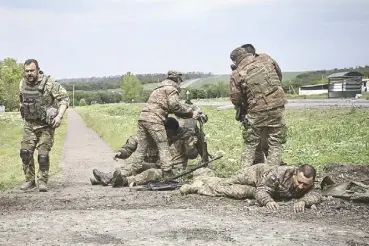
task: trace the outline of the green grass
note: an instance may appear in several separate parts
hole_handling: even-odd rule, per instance
[[[22,139],[23,129],[23,122],[18,113],[0,113],[0,163],[0,171],[1,175],[0,184],[0,189],[5,189],[21,183],[24,179],[24,175],[22,167],[22,163],[19,155],[20,143]],[[60,171],[59,163],[64,143],[64,139],[66,128],[66,124],[65,117],[61,126],[56,130],[55,137],[54,146],[50,154],[51,162],[50,175],[51,175]],[[35,155],[35,167],[37,172],[38,168],[36,152]]]
[[[189,87],[196,88],[200,88],[205,85],[211,85],[219,83],[217,82],[227,83],[228,85],[230,75],[225,74],[223,75],[216,75],[206,78],[204,78],[200,79],[189,86]],[[287,81],[291,79],[294,79],[297,75],[301,73],[302,72],[283,72],[283,81]],[[157,83],[150,83],[144,85],[144,90],[148,90],[150,91],[154,89],[157,85]]]
[[[143,87],[144,90],[151,91],[155,89],[157,85],[157,83],[147,83],[149,84],[144,84]]]
[[[287,142],[284,146],[283,160],[290,164],[309,163],[319,168],[330,162],[336,162],[356,164],[367,164],[369,153],[369,137],[368,110],[360,109],[342,109],[338,110],[308,109],[304,110],[286,109],[286,120],[289,130]],[[242,143],[240,122],[234,121],[234,109],[218,111],[213,107],[201,107],[209,116],[209,120],[204,127],[208,143],[209,152],[214,155],[224,155],[224,157],[213,164],[218,175],[223,176],[229,176],[240,168],[240,154]],[[112,105],[98,105],[76,108],[88,125],[99,133],[101,137],[115,149],[119,148],[131,134],[135,134],[138,115],[141,106],[129,104]]]
[[[328,95],[327,94],[313,95],[301,95],[289,94],[285,93],[287,99],[289,99],[293,100],[294,99],[328,99]],[[195,103],[196,102],[230,102],[230,101],[229,97],[221,97],[219,98],[201,99],[192,99],[191,101]],[[369,100],[369,94],[365,95],[364,93],[362,99],[366,99],[367,97]]]

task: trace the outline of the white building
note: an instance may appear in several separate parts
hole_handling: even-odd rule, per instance
[[[327,94],[328,92],[328,84],[317,84],[313,85],[307,85],[299,87],[299,95],[312,95]]]
[[[5,112],[5,106],[1,104],[0,105],[0,112]]]
[[[350,71],[352,72],[347,72],[335,73],[328,76],[328,83],[324,84],[306,85],[299,87],[299,95],[311,95],[328,94],[328,98],[353,97],[362,92],[366,92],[369,85],[369,78],[364,79],[363,77],[364,75],[360,73],[355,71]]]

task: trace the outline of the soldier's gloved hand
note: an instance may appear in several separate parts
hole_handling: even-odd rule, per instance
[[[305,202],[304,201],[301,201],[294,203],[294,211],[295,213],[304,212],[305,204]]]
[[[268,202],[266,205],[266,207],[268,210],[275,211],[279,209],[279,207],[278,203],[277,203],[273,201],[274,202]]]
[[[199,116],[199,114],[203,113],[198,109],[197,109],[194,111],[193,112],[192,118],[197,120]]]

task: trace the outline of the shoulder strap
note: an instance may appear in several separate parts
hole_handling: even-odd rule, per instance
[[[45,88],[46,84],[47,83],[49,78],[50,78],[50,74],[49,76],[45,76],[45,78],[43,79],[38,87],[38,90],[41,92],[43,92]]]

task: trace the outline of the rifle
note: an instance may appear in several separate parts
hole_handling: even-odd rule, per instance
[[[246,118],[246,111],[244,106],[242,105],[236,108],[236,116],[235,118],[236,120],[241,122],[245,128],[247,127],[249,122],[248,121]]]
[[[157,191],[170,190],[174,190],[179,188],[185,183],[182,183],[175,181],[177,179],[193,172],[200,168],[208,166],[208,164],[223,157],[224,156],[219,156],[217,157],[212,159],[208,161],[204,162],[202,160],[194,167],[181,173],[174,176],[167,180],[163,181],[151,181],[149,182],[145,185],[136,187],[132,187],[129,189],[133,190],[132,189],[139,191]]]

